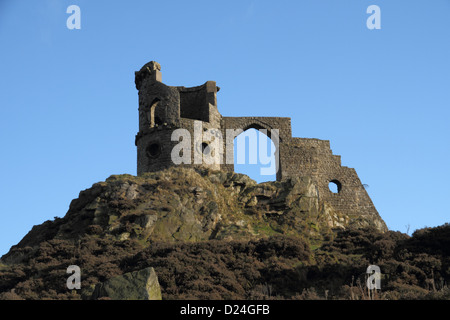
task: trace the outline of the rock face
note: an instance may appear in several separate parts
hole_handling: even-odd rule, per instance
[[[78,198],[73,200],[65,216],[33,227],[31,231],[0,260],[0,294],[18,298],[35,299],[45,298],[84,299],[161,299],[159,281],[162,285],[162,293],[176,298],[176,284],[184,279],[183,272],[190,272],[196,280],[182,286],[200,288],[213,286],[211,279],[217,272],[215,264],[203,256],[197,261],[186,262],[192,255],[180,251],[190,249],[196,255],[214,251],[213,256],[222,264],[222,268],[240,268],[251,259],[256,264],[255,268],[246,265],[245,270],[267,275],[269,269],[261,271],[263,261],[266,253],[274,257],[284,250],[297,259],[292,266],[297,266],[300,252],[307,261],[311,252],[336,238],[339,230],[364,228],[384,232],[388,229],[379,215],[363,211],[353,214],[339,211],[324,199],[313,179],[306,177],[297,177],[283,181],[262,183],[258,184],[246,175],[200,168],[173,167],[159,172],[146,173],[141,176],[115,175],[81,192]],[[82,269],[81,290],[77,293],[68,290],[61,278],[69,265],[77,265]],[[229,246],[233,244],[250,256],[233,265],[233,258],[225,264],[222,257],[234,254]],[[246,288],[230,289],[229,294],[243,297]],[[204,281],[196,278],[197,273],[209,270]],[[185,265],[177,271],[171,267],[178,266],[179,261],[184,261]],[[161,275],[158,281],[153,267]],[[223,295],[217,291],[219,297],[229,297],[228,293]],[[210,265],[197,268],[200,262]],[[229,278],[223,285],[228,286]],[[254,250],[259,252],[252,256]]]
[[[102,283],[97,284],[92,294],[91,299],[108,298],[114,300],[160,300],[162,299],[160,286],[155,272],[153,268],[149,267],[139,271],[127,273],[120,276],[114,277]]]
[[[54,239],[75,240],[87,234],[106,239],[125,241],[131,239],[141,242],[144,246],[152,241],[199,241],[211,239],[254,239],[279,234],[306,238],[313,242],[342,229],[349,227],[373,227],[383,232],[388,230],[380,216],[361,212],[357,215],[350,215],[337,211],[322,199],[314,182],[308,178],[295,178],[281,182],[269,182],[258,184],[246,175],[228,172],[178,167],[152,173],[147,173],[142,176],[122,175],[112,176],[105,181],[94,184],[91,188],[80,192],[79,198],[73,200],[65,217],[46,222],[32,229],[15,248],[35,246],[43,240]],[[14,254],[10,251],[2,260],[12,259]]]

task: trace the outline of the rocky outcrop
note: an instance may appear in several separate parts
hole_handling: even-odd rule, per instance
[[[335,231],[351,227],[373,227],[382,232],[386,231],[387,227],[381,217],[350,216],[335,210],[321,199],[318,190],[310,178],[295,178],[282,182],[269,182],[258,184],[247,176],[242,174],[202,169],[195,170],[190,168],[172,168],[158,172],[147,173],[142,176],[122,175],[115,175],[81,192],[78,198],[73,200],[65,217],[46,222],[33,228],[16,247],[33,247],[44,240],[55,239],[78,239],[86,234],[108,239],[124,241],[134,239],[145,245],[153,241],[198,241],[212,239],[223,239],[228,240],[258,238],[278,234],[304,237],[312,241],[319,240]],[[11,253],[2,258],[12,260]]]
[[[337,210],[321,197],[320,190],[310,177],[298,177],[279,182],[257,183],[245,175],[229,172],[181,167],[175,167],[141,176],[115,175],[79,193],[79,197],[73,200],[65,216],[33,227],[31,231],[0,260],[0,284],[0,291],[9,296],[30,299],[44,298],[73,299],[160,299],[159,284],[152,266],[161,276],[160,280],[163,286],[163,296],[173,283],[167,280],[172,277],[185,279],[170,267],[185,258],[175,253],[184,245],[198,253],[197,245],[214,248],[219,247],[228,252],[230,244],[249,246],[246,254],[253,252],[258,241],[268,241],[260,251],[276,256],[286,243],[301,243],[301,250],[293,250],[294,257],[298,258],[298,252],[305,252],[306,257],[336,237],[337,231],[348,229],[367,229],[384,232],[387,228],[381,217],[363,213],[352,215],[346,214]],[[60,273],[65,271],[70,264],[80,266],[83,276],[82,287],[79,291],[67,289],[63,284]],[[210,280],[204,282],[195,280],[191,285],[201,288],[211,285]],[[174,248],[175,256],[165,257]],[[264,259],[259,252],[255,259]]]

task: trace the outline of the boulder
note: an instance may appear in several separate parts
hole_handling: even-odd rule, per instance
[[[117,276],[106,281],[96,285],[92,294],[91,299],[96,300],[102,298],[108,298],[112,300],[160,300],[162,299],[160,287],[157,276],[152,266],[138,271],[127,273],[120,276]]]

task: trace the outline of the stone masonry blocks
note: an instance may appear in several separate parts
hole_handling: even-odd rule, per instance
[[[201,121],[203,129],[217,129],[222,133],[224,145],[219,152],[222,162],[212,165],[203,163],[199,165],[217,170],[234,171],[234,165],[226,163],[225,154],[227,147],[225,134],[227,129],[265,129],[268,135],[274,141],[273,133],[278,132],[279,169],[277,173],[277,180],[281,181],[298,177],[311,177],[318,188],[319,196],[334,208],[350,216],[367,215],[378,215],[377,211],[354,169],[346,167],[341,165],[341,157],[333,154],[328,140],[292,137],[291,118],[285,117],[223,117],[217,109],[217,93],[219,89],[214,81],[208,81],[204,84],[196,87],[187,88],[182,86],[167,86],[161,82],[161,66],[155,62],[149,62],[136,72],[135,81],[139,94],[139,131],[136,136],[137,156],[137,171],[138,175],[148,172],[156,171],[176,165],[170,160],[171,149],[179,142],[171,141],[171,133],[178,128],[184,128],[193,136],[195,121]],[[328,185],[331,181],[338,186],[338,192],[333,194]],[[191,151],[199,147],[197,142],[192,141]],[[233,143],[233,139],[229,139],[228,143]],[[210,141],[203,141],[206,145]]]

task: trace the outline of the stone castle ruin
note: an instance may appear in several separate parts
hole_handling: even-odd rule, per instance
[[[135,72],[135,82],[139,95],[139,131],[136,136],[135,143],[137,147],[137,174],[158,171],[175,165],[171,157],[172,150],[180,141],[172,141],[172,133],[177,129],[182,128],[188,130],[193,136],[195,124],[201,122],[203,130],[219,130],[224,138],[223,149],[218,151],[220,156],[233,159],[233,155],[224,151],[233,150],[233,137],[226,137],[226,133],[233,129],[237,133],[253,128],[258,130],[265,129],[269,138],[274,138],[279,158],[276,179],[282,181],[296,177],[309,177],[314,181],[320,198],[337,210],[350,215],[364,214],[378,216],[377,211],[354,169],[341,165],[341,157],[332,153],[329,140],[292,137],[291,128],[291,119],[287,117],[225,117],[220,114],[217,107],[217,93],[219,89],[214,81],[208,81],[202,85],[188,88],[181,86],[169,86],[162,83],[161,67],[157,62],[151,61],[143,66],[140,71]],[[182,164],[186,166],[202,166],[224,171],[234,171],[234,165],[225,159],[219,163]],[[192,159],[196,150],[203,152],[211,141],[193,139],[190,150]],[[332,192],[329,187],[330,182],[336,184],[338,192]]]

